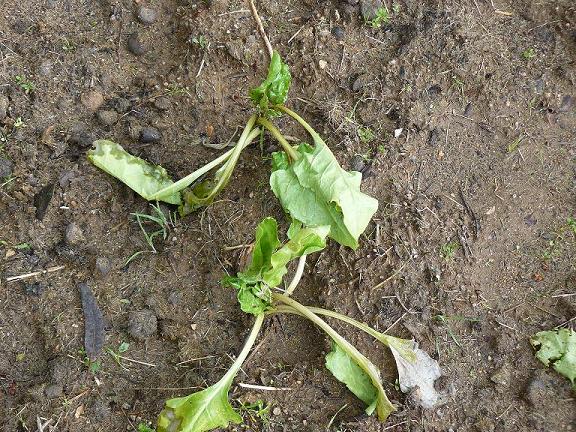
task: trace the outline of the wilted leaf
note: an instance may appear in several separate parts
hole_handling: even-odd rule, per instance
[[[536,356],[544,365],[553,367],[560,374],[568,378],[576,390],[576,332],[570,329],[563,328],[555,331],[547,331],[539,332],[531,338],[531,342],[534,348],[538,349]]]
[[[90,360],[94,360],[101,354],[105,338],[104,323],[103,315],[89,286],[85,283],[80,283],[78,287],[80,294],[85,324],[85,336],[84,340],[85,350]]]
[[[319,136],[314,134],[314,148],[304,143],[298,147],[299,158],[287,167],[278,156],[274,165],[278,169],[271,174],[270,181],[272,190],[291,217],[309,227],[320,226],[330,226],[329,236],[342,245],[356,249],[358,245],[358,238],[364,231],[378,207],[377,200],[361,192],[360,187],[362,175],[358,172],[348,172],[342,169],[330,150]]]
[[[156,200],[166,202],[172,204],[181,204],[180,193],[176,192],[169,195],[165,195],[154,197],[154,194],[173,184],[165,169],[160,166],[154,165],[125,151],[119,144],[106,140],[98,140],[94,142],[95,148],[88,152],[88,158],[94,165],[123,182],[141,196],[147,200]]]
[[[441,396],[436,390],[434,386],[435,381],[441,376],[441,370],[437,361],[433,359],[424,351],[419,348],[416,342],[403,339],[388,337],[387,342],[385,342],[391,350],[396,362],[399,378],[400,390],[405,393],[411,392],[414,400],[424,408],[433,408],[441,402]],[[411,343],[411,348],[406,344]]]

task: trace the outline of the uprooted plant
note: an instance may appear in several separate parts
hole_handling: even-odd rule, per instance
[[[255,315],[255,322],[241,352],[222,379],[212,386],[188,396],[168,400],[158,422],[158,431],[163,432],[200,432],[226,426],[230,423],[240,423],[242,419],[229,403],[228,394],[234,378],[240,369],[256,339],[266,317],[275,314],[294,314],[308,319],[326,333],[333,341],[332,351],[326,356],[326,368],[366,405],[366,414],[376,413],[380,421],[385,421],[395,409],[387,397],[383,387],[379,369],[321,317],[325,316],[349,324],[370,335],[391,350],[397,365],[401,389],[406,392],[417,387],[418,397],[422,405],[429,407],[437,403],[438,395],[434,389],[434,382],[440,373],[437,363],[415,345],[414,341],[397,338],[381,333],[365,324],[334,311],[304,305],[289,297],[300,281],[300,270],[285,289],[280,288],[289,262],[321,250],[326,246],[326,239],[333,225],[325,225],[313,227],[291,226],[288,240],[282,244],[278,238],[277,222],[272,218],[265,218],[257,227],[251,262],[245,270],[232,277],[225,277],[223,284],[237,289],[237,297],[242,311]]]
[[[433,406],[439,397],[434,388],[434,381],[440,374],[438,364],[416,346],[415,342],[389,336],[351,318],[333,311],[303,305],[290,297],[300,280],[305,264],[306,256],[324,249],[328,238],[356,250],[361,235],[365,230],[378,207],[378,201],[360,191],[361,173],[343,169],[319,134],[299,115],[285,106],[291,78],[288,68],[274,51],[266,80],[249,94],[259,112],[250,117],[241,136],[233,149],[178,181],[173,182],[162,167],[152,165],[127,153],[119,145],[109,141],[97,141],[89,157],[94,164],[122,181],[146,199],[179,205],[181,216],[211,203],[229,181],[243,149],[266,129],[279,143],[283,150],[272,154],[271,188],[291,221],[286,240],[282,243],[278,236],[278,226],[274,219],[266,218],[258,224],[250,265],[234,277],[225,277],[224,285],[236,289],[241,310],[255,316],[255,322],[242,350],[226,374],[213,386],[187,396],[168,400],[158,420],[158,432],[201,432],[243,421],[228,401],[229,388],[255,342],[266,317],[275,314],[294,314],[310,320],[326,333],[333,341],[333,348],[326,358],[326,367],[361,400],[366,404],[368,414],[376,413],[380,421],[385,421],[394,408],[386,396],[378,368],[323,319],[327,317],[349,324],[371,335],[391,350],[397,365],[401,390],[406,391],[417,388],[415,395],[423,406]],[[303,126],[312,138],[312,144],[303,143],[293,147],[272,121],[281,114],[286,114]],[[292,283],[282,287],[289,263],[298,259],[298,265]],[[206,173],[219,166],[213,179],[199,181]]]

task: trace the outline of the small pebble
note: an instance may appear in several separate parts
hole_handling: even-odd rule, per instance
[[[44,389],[44,393],[47,398],[52,399],[57,398],[63,396],[63,389],[62,385],[58,384],[53,384],[48,386]]]
[[[574,98],[570,95],[565,95],[562,100],[559,110],[561,112],[570,112],[574,105]],[[0,114],[1,116],[1,111]]]
[[[118,114],[113,110],[102,110],[97,113],[97,117],[100,123],[105,126],[111,126],[115,124],[117,122],[118,118]]]
[[[144,127],[140,132],[140,142],[145,143],[155,143],[161,140],[162,137],[160,132],[156,128],[150,127]]]
[[[3,95],[0,95],[0,121],[4,120],[4,119],[7,115],[8,105],[9,107],[9,101],[7,97]]]
[[[164,97],[159,97],[154,100],[154,107],[158,109],[158,110],[165,111],[169,109],[170,107],[170,102],[168,98]]]
[[[323,70],[324,69],[326,68],[328,64],[326,60],[319,60],[319,68]]]
[[[128,332],[134,339],[143,340],[155,334],[157,330],[157,317],[151,310],[145,309],[143,310],[131,312],[129,316]]]
[[[100,92],[96,91],[91,91],[81,95],[81,103],[91,112],[95,112],[101,107],[104,102],[104,97]]]
[[[356,92],[360,91],[366,84],[367,80],[368,79],[366,75],[359,75],[354,81],[352,85],[352,89],[355,93]]]
[[[273,411],[273,415],[277,416],[281,414],[281,409],[278,407],[274,407]]]
[[[82,230],[76,223],[72,222],[67,227],[65,233],[65,239],[67,244],[71,246],[75,246],[80,244],[84,242],[85,240],[84,234]]]
[[[96,275],[100,278],[102,278],[106,277],[109,273],[111,269],[111,263],[109,259],[105,257],[97,257],[95,263],[95,271]]]
[[[34,282],[36,283],[26,283],[24,288],[27,295],[40,296],[45,289],[45,285],[44,284],[39,282]]]
[[[342,27],[337,26],[333,28],[331,32],[335,39],[339,41],[343,40],[345,36],[345,33]]]
[[[156,10],[143,6],[138,7],[138,11],[137,15],[140,22],[148,25],[154,23],[157,19],[158,15],[156,11]]]
[[[53,70],[53,64],[51,60],[44,60],[40,65],[38,71],[41,76],[48,76],[52,74]]]
[[[138,56],[144,55],[146,52],[146,48],[140,40],[138,34],[134,33],[129,36],[127,44],[128,46],[129,51],[135,55]]]
[[[13,172],[13,168],[14,166],[13,162],[9,160],[4,158],[0,158],[0,179],[6,178],[11,176]]]
[[[128,99],[120,97],[119,97],[112,100],[111,105],[114,109],[116,111],[120,113],[124,113],[128,112],[131,108],[132,104],[131,103]]]

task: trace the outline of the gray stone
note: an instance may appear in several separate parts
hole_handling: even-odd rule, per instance
[[[53,70],[53,64],[51,60],[44,60],[40,65],[38,71],[41,76],[49,76],[52,74]]]
[[[13,162],[8,159],[2,158],[0,158],[0,179],[6,178],[11,176],[13,172],[13,168],[14,166]]]
[[[0,95],[0,121],[4,120],[6,117],[9,104],[9,101],[7,97],[3,95]]]
[[[82,230],[76,223],[72,222],[67,226],[65,234],[65,239],[67,244],[71,246],[76,246],[82,244],[85,240],[84,234]]]
[[[158,109],[158,110],[165,111],[169,109],[171,104],[170,103],[169,99],[165,97],[159,97],[154,100],[154,107]]]
[[[44,389],[44,393],[47,398],[52,399],[57,398],[63,396],[63,389],[62,385],[58,384],[51,384]]]
[[[137,56],[141,56],[145,54],[147,50],[143,43],[141,42],[139,37],[137,33],[134,33],[129,36],[127,44],[130,52]]]
[[[344,29],[341,27],[337,26],[333,28],[331,33],[335,38],[336,40],[340,41],[344,39],[345,35]]]
[[[137,16],[140,22],[147,25],[152,24],[157,20],[158,16],[156,10],[144,6],[140,6],[138,9]]]
[[[152,311],[148,309],[131,312],[129,316],[128,329],[129,334],[135,339],[139,340],[143,340],[155,334],[157,330],[157,317]]]
[[[97,257],[95,263],[95,270],[96,276],[102,278],[106,277],[109,273],[111,269],[111,263],[109,259],[105,257]]]
[[[144,127],[140,132],[140,141],[143,143],[155,143],[160,141],[162,137],[160,132],[156,128],[150,127]]]
[[[117,122],[118,118],[118,114],[113,110],[102,110],[98,112],[97,116],[98,120],[102,125],[107,126],[111,126],[115,124]]]

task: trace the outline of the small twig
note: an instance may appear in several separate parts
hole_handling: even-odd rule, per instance
[[[386,279],[379,283],[373,287],[372,287],[370,291],[372,292],[372,291],[381,287],[391,280],[396,277],[407,264],[411,262],[411,260],[408,260],[395,272],[390,276]]]
[[[388,332],[397,324],[409,313],[405,312],[404,314],[388,327],[383,333],[386,334]]]
[[[205,65],[207,52],[210,47],[210,43],[209,42],[204,51],[200,66],[195,78],[197,78],[200,76]]]
[[[254,19],[256,23],[258,30],[264,42],[268,52],[270,58],[272,58],[273,53],[273,49],[271,44],[266,34],[261,20],[253,0],[248,0],[249,5]]]
[[[287,44],[290,44],[293,39],[304,29],[307,24],[308,23],[306,23],[297,30],[290,38],[287,42]]]
[[[574,316],[574,317],[559,325],[554,328],[557,329],[566,325],[576,320],[576,316]]]
[[[478,237],[478,233],[480,230],[480,223],[476,216],[474,212],[469,205],[465,198],[462,188],[460,186],[459,191],[460,198],[466,210],[471,218],[473,222],[473,230],[474,238],[477,239]]]
[[[223,250],[228,251],[236,250],[239,249],[243,249],[248,248],[252,246],[251,244],[239,244],[241,245],[231,246],[227,246],[223,247]]]
[[[133,359],[126,357],[117,354],[117,357],[124,360],[134,363],[146,366],[152,367],[156,367],[156,365],[154,364],[144,362]]]
[[[5,280],[8,282],[17,281],[26,279],[31,278],[36,276],[54,272],[64,269],[66,267],[63,265],[59,266],[57,266],[51,267],[47,269],[20,275],[9,277]]]
[[[348,405],[349,404],[344,404],[332,417],[330,421],[326,427],[326,431],[328,432],[333,423],[340,412],[344,410]]]
[[[136,391],[148,390],[169,391],[170,391],[193,390],[203,388],[199,386],[193,386],[191,387],[166,387],[146,388],[138,388],[132,389]]]
[[[207,356],[199,357],[183,361],[176,364],[176,366],[180,366],[189,363],[206,359],[212,358],[216,357],[213,355],[209,355]]]
[[[267,391],[287,391],[292,390],[292,388],[286,387],[279,387],[263,386],[251,384],[243,383],[238,383],[239,387],[253,389]]]

